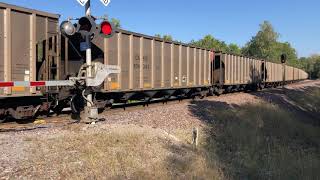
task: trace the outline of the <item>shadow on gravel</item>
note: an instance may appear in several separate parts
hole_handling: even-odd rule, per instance
[[[320,139],[319,114],[320,101],[319,88],[307,88],[300,91],[287,89],[284,93],[281,89],[276,89],[265,92],[253,93],[267,101],[262,104],[252,104],[238,105],[215,101],[195,101],[190,104],[189,109],[192,114],[206,123],[208,127],[203,134],[204,138],[200,148],[206,153],[206,160],[209,166],[213,168],[218,167],[223,173],[223,177],[227,179],[320,179]]]
[[[256,92],[251,94],[261,98],[267,102],[278,105],[289,112],[294,114],[307,123],[318,126],[320,125],[320,87],[307,87],[299,89],[272,89],[262,92]]]

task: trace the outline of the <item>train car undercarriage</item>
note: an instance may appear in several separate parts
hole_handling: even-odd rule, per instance
[[[53,92],[40,96],[5,97],[0,99],[0,122],[10,119],[20,120],[31,119],[35,118],[40,115],[60,114],[66,108],[70,108],[72,114],[80,114],[83,110],[86,102],[85,97],[86,93],[93,93],[94,95],[93,103],[99,110],[100,113],[110,108],[115,104],[121,103],[125,105],[137,101],[142,102],[146,107],[154,99],[159,99],[164,103],[173,98],[177,100],[187,99],[204,98],[204,97],[236,92],[243,91],[247,92],[260,90],[264,88],[275,88],[283,85],[283,82],[274,82],[270,83],[266,83],[263,87],[259,84],[243,85],[215,86],[176,89],[166,89],[134,92],[100,92],[87,89],[87,92],[83,93],[83,89],[67,88],[60,88],[59,93]],[[288,81],[284,84],[291,84],[299,81]]]

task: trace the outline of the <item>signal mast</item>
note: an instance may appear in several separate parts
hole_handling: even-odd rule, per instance
[[[105,38],[109,38],[113,36],[114,32],[114,25],[105,18],[102,18],[102,21],[98,26],[96,22],[97,18],[96,18],[91,15],[91,11],[90,0],[85,3],[85,16],[78,19],[69,19],[61,23],[60,28],[62,34],[68,37],[74,36],[76,33],[80,33],[82,38],[82,43],[80,44],[80,48],[82,51],[86,51],[86,79],[94,78],[92,73],[93,69],[92,60],[91,41],[95,35],[99,34],[101,36]],[[83,91],[82,95],[87,102],[85,110],[86,118],[88,120],[97,119],[98,113],[98,109],[94,106],[92,93],[88,94],[85,98],[84,91]],[[73,24],[70,20],[78,20],[77,24]]]

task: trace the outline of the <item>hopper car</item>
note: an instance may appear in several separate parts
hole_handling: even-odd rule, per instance
[[[99,87],[89,88],[87,93],[94,93],[94,105],[102,110],[111,106],[115,103],[125,103],[131,100],[141,100],[147,103],[156,98],[160,98],[165,101],[172,97],[183,98],[205,97],[211,95],[242,90],[254,90],[282,85],[285,76],[285,84],[300,81],[308,78],[308,74],[300,69],[259,59],[223,53],[182,43],[169,41],[159,38],[123,30],[118,28],[114,35],[108,39],[97,35],[92,41],[92,61],[110,65],[116,65],[121,67],[121,72],[107,77]],[[44,82],[52,80],[65,80],[71,77],[80,77],[85,75],[84,69],[85,65],[85,53],[80,50],[81,36],[65,37],[59,32],[59,15],[6,4],[0,2],[0,121],[10,118],[21,119],[30,118],[53,111],[58,114],[66,107],[71,107],[72,113],[79,113],[83,108],[86,102],[81,93],[86,88],[79,84],[73,87],[58,86],[54,87],[46,87]],[[30,81],[30,87],[22,87],[16,82]]]

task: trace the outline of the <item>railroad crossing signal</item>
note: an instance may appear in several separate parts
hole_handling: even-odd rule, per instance
[[[87,0],[76,0],[81,4],[79,5],[85,6],[85,4],[89,1]]]
[[[77,30],[73,23],[69,21],[63,21],[60,26],[60,31],[64,34],[68,36],[71,36],[75,34]]]
[[[106,6],[108,6],[111,1],[112,0],[99,0]]]
[[[83,38],[85,38],[88,36],[92,38],[97,34],[101,35],[102,37],[109,38],[113,36],[114,35],[114,31],[115,29],[113,23],[106,20],[104,20],[98,25],[96,24],[95,19],[94,17],[90,16],[84,16],[79,19],[77,24],[73,24],[70,20],[66,21],[63,21],[60,26],[61,33],[67,36],[72,36],[76,33],[80,33]]]
[[[80,5],[85,6],[85,4],[90,0],[77,0]],[[108,6],[111,1],[112,0],[99,0],[106,6]]]
[[[109,38],[113,36],[114,34],[114,28],[115,30],[113,23],[112,23],[108,21],[103,21],[100,25],[99,30],[100,28],[100,35],[106,38]]]
[[[282,54],[281,57],[281,63],[284,63],[282,64],[286,63],[287,58],[286,54]]]
[[[82,36],[83,37],[94,35],[94,33],[96,30],[96,28],[97,26],[94,18],[90,16],[83,16],[85,17],[81,17],[78,21],[77,28],[78,28],[77,30]]]

